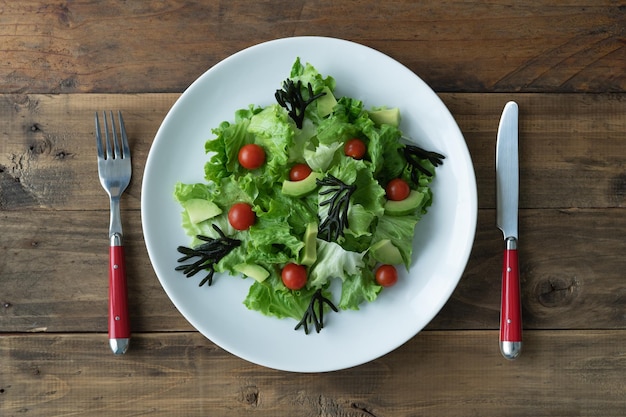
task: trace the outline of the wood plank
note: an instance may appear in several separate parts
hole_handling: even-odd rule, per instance
[[[286,0],[270,2],[195,2],[182,0],[109,2],[95,1],[45,3],[35,0],[4,3],[0,23],[3,59],[0,65],[1,93],[147,92],[181,92],[198,76],[224,58],[251,45],[276,38],[298,35],[320,35],[348,39],[376,48],[400,61],[418,74],[437,91],[460,92],[546,92],[625,92],[626,86],[623,34],[626,12],[620,3],[611,0],[561,2],[556,4],[534,1],[514,5],[496,2],[410,2],[395,0],[383,2],[363,1],[359,2]]]
[[[328,416],[457,416],[461,415],[500,416],[572,415],[609,417],[626,415],[626,380],[623,376],[626,360],[623,344],[626,334],[623,330],[609,332],[587,331],[530,331],[526,333],[525,353],[518,359],[509,363],[499,355],[496,331],[425,331],[395,351],[370,363],[351,369],[321,374],[297,374],[270,370],[233,357],[196,333],[161,333],[137,335],[132,349],[124,357],[115,357],[108,352],[105,334],[23,335],[6,335],[0,338],[0,349],[3,359],[0,364],[0,413],[4,416],[96,415],[105,417],[121,415],[188,416],[275,416],[279,415]]]
[[[474,164],[477,178],[480,208],[495,208],[495,180],[494,167],[496,132],[501,111],[506,101],[515,99],[520,104],[521,208],[586,208],[623,207],[626,203],[626,149],[623,132],[626,125],[626,97],[622,94],[509,94],[446,94],[441,97],[457,121],[466,139]],[[66,210],[106,209],[108,202],[98,182],[95,164],[93,112],[100,109],[123,109],[131,142],[133,157],[133,179],[121,202],[129,209],[140,208],[140,189],[146,158],[155,135],[168,110],[180,95],[176,94],[105,95],[98,94],[40,95],[10,95],[0,95],[0,210],[43,208]]]
[[[0,294],[0,330],[5,331],[49,332],[64,331],[106,331],[108,284],[108,210],[98,211],[66,211],[0,212],[0,245],[3,255],[0,259],[0,280],[3,290]],[[125,250],[127,265],[129,300],[133,331],[158,330],[187,330],[191,328],[170,302],[160,285],[148,258],[141,229],[140,214],[137,210],[123,211],[122,218],[125,235]]]
[[[131,182],[122,199],[122,206],[136,208],[140,207],[140,193],[143,170],[149,149],[160,124],[178,95],[118,95],[6,95],[0,97],[0,196],[0,210],[40,208],[79,210],[92,209],[100,210],[108,208],[108,199],[99,183],[96,163],[94,111],[110,110],[123,110],[132,155],[133,171]]]
[[[530,208],[611,207],[623,207],[626,203],[626,145],[624,133],[626,126],[626,100],[620,95],[515,94],[511,95],[477,94],[441,94],[442,98],[462,130],[472,156],[477,177],[480,207],[495,208],[495,144],[500,114],[507,101],[514,100],[520,107],[519,132],[520,160],[520,207]]]
[[[106,331],[108,241],[107,237],[108,211],[0,211],[0,289],[0,332],[27,332]],[[520,263],[523,292],[524,324],[527,329],[626,329],[626,285],[622,275],[626,268],[626,258],[617,254],[626,253],[626,242],[621,231],[626,230],[626,219],[622,209],[562,210],[542,210],[522,210],[520,221]],[[469,263],[457,288],[449,302],[428,327],[432,329],[494,329],[498,327],[500,300],[500,278],[503,246],[501,234],[495,227],[495,211],[480,209],[475,243]],[[133,331],[179,331],[191,328],[169,301],[152,269],[145,249],[138,210],[128,210],[123,213],[124,228],[129,231],[126,236],[131,314]]]
[[[528,329],[561,329],[626,328],[626,284],[623,279],[626,260],[618,254],[626,249],[626,244],[620,231],[626,230],[626,222],[621,209],[601,210],[566,209],[562,210],[521,210],[520,215],[520,240],[519,247],[523,318],[524,327]],[[470,259],[462,279],[452,297],[431,323],[431,328],[462,329],[497,328],[499,321],[502,252],[503,248],[502,235],[495,227],[495,210],[480,210],[476,238]]]

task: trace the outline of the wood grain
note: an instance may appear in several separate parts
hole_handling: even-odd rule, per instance
[[[626,5],[617,0],[513,1],[304,0],[250,1],[173,0],[0,1],[0,368],[0,416],[322,416],[326,417],[509,416],[626,416],[626,286],[625,282],[626,182]],[[476,170],[479,204],[476,238],[468,265],[452,297],[427,328],[395,351],[360,367],[322,374],[296,374],[271,370],[237,358],[197,333],[172,305],[152,269],[142,237],[140,204],[143,169],[156,133],[168,110],[192,81],[221,60],[249,46],[277,38],[309,35],[339,37],[378,49],[401,62],[427,82],[447,105],[464,134]],[[98,182],[94,146],[94,110],[123,110],[133,153],[133,179],[121,202],[126,235],[133,342],[129,353],[118,358],[110,353],[106,338],[108,201]],[[512,362],[504,360],[497,349],[503,239],[495,226],[494,158],[497,124],[507,100],[519,102],[521,167],[520,255],[525,343],[523,356]]]
[[[509,94],[505,96],[485,94],[441,93],[441,97],[457,121],[466,139],[473,161],[478,183],[479,203],[481,208],[495,208],[495,139],[500,113],[507,100],[516,100],[520,106],[521,195],[520,206],[524,208],[588,208],[623,207],[626,203],[626,147],[624,143],[624,127],[626,123],[626,97],[622,94]],[[103,94],[21,95],[7,94],[0,97],[0,209],[8,210],[34,208],[78,210],[107,208],[108,202],[98,183],[94,160],[94,112],[103,109],[119,109],[123,111],[131,143],[133,166],[133,178],[122,202],[126,208],[139,209],[143,169],[151,144],[163,118],[179,96],[175,94],[143,94],[111,95]],[[83,184],[95,184],[87,188]]]
[[[623,207],[626,203],[626,148],[624,144],[624,127],[626,123],[626,97],[622,94],[506,94],[440,94],[443,100],[457,121],[464,135],[472,156],[478,181],[479,203],[481,208],[495,208],[495,142],[499,118],[506,101],[511,100],[518,102],[520,110],[519,129],[520,164],[520,208],[584,208]]]
[[[138,208],[143,170],[150,146],[160,124],[178,95],[114,95],[5,95],[0,98],[0,182],[0,209],[6,210],[32,208],[65,209],[70,210],[105,209],[109,206],[107,197],[99,185],[96,165],[94,112],[104,110],[122,110],[131,146],[133,174],[130,186],[124,194],[122,202],[126,207]],[[93,187],[83,185],[93,183]]]
[[[299,374],[280,372],[254,365],[232,356],[196,333],[156,333],[136,335],[132,349],[124,357],[115,357],[107,352],[106,335],[67,334],[59,335],[8,335],[0,338],[0,351],[4,359],[0,364],[0,414],[9,417],[25,415],[51,417],[67,415],[88,416],[98,415],[205,416],[347,416],[356,417],[389,416],[512,416],[541,415],[570,416],[574,415],[603,417],[622,416],[626,413],[624,369],[626,365],[626,354],[623,347],[624,331],[610,333],[591,331],[526,331],[527,349],[517,361],[508,362],[499,355],[496,331],[426,331],[418,335],[397,350],[372,362],[355,368],[323,374]]]
[[[256,43],[283,37],[307,35],[329,36],[352,40],[378,49],[403,63],[418,74],[438,92],[624,92],[626,88],[624,50],[626,10],[620,2],[605,0],[591,2],[579,0],[549,4],[536,0],[520,4],[508,2],[415,2],[399,0],[381,2],[361,1],[322,1],[290,0],[247,2],[187,1],[183,0],[106,2],[94,1],[42,3],[36,0],[3,3],[0,24],[3,58],[0,62],[1,93],[148,92],[181,92],[198,76],[224,58]]]
[[[106,331],[107,285],[106,275],[108,211],[82,211],[0,212],[0,249],[5,254],[0,261],[0,330],[12,332]],[[522,210],[520,221],[520,263],[523,293],[524,323],[526,329],[626,329],[626,284],[623,279],[626,259],[616,254],[626,252],[626,242],[616,230],[626,230],[626,220],[621,209],[589,210]],[[500,272],[503,246],[500,232],[495,229],[495,211],[480,210],[477,235],[468,266],[452,298],[430,325],[430,329],[494,329],[498,328],[500,295]],[[190,330],[189,326],[169,301],[151,267],[144,244],[138,210],[130,210],[123,213],[127,249],[130,307],[133,331],[147,332]],[[210,289],[219,292],[219,285]]]

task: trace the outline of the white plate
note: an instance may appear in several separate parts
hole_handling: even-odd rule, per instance
[[[409,340],[427,325],[449,299],[465,268],[474,239],[477,213],[477,196],[474,170],[464,138],[454,119],[437,95],[417,76],[397,61],[369,47],[338,39],[317,37],[294,37],[262,43],[239,52],[220,62],[197,79],[179,98],[167,115],[158,131],[147,160],[142,188],[142,224],[149,257],[163,288],[181,314],[200,332],[220,347],[248,361],[271,368],[299,372],[322,372],[342,369],[365,363],[388,353]],[[234,120],[234,111],[252,104],[265,106],[274,102],[274,93],[288,76],[296,57],[315,66],[321,74],[333,76],[337,82],[337,94],[362,99],[367,107],[387,105],[401,108],[403,132],[424,148],[442,153],[446,158],[433,184],[434,203],[417,227],[413,262],[409,274],[401,273],[398,285],[382,292],[375,302],[363,304],[359,311],[344,311],[325,315],[325,327],[319,334],[293,330],[296,322],[290,319],[281,320],[250,311],[242,304],[252,280],[216,276],[211,287],[198,287],[198,279],[186,279],[182,273],[174,271],[178,256],[176,246],[190,243],[181,226],[180,207],[172,197],[176,181],[190,183],[203,181],[203,167],[207,159],[203,152],[205,140],[213,137],[210,130],[225,120]]]

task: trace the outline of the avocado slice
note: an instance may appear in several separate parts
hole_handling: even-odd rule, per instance
[[[370,252],[375,260],[383,264],[396,265],[403,263],[403,259],[401,254],[398,248],[388,239],[384,239],[377,242],[370,247]]]
[[[400,112],[398,108],[392,108],[386,109],[374,110],[368,111],[369,117],[375,124],[379,125],[386,124],[398,127],[400,123]]]
[[[407,198],[403,200],[397,201],[388,200],[384,205],[385,213],[396,216],[400,216],[410,214],[416,211],[422,204],[424,200],[424,194],[416,190],[412,190]]]
[[[212,218],[222,213],[222,210],[214,203],[208,200],[202,199],[191,199],[184,202],[183,206],[187,212],[190,220],[194,225],[208,219]]]
[[[328,87],[324,87],[322,92],[326,94],[321,96],[316,100],[318,115],[323,118],[327,116],[332,113],[334,106],[338,103],[332,92]]]
[[[324,176],[320,173],[312,172],[304,179],[299,181],[295,181],[285,180],[282,186],[282,193],[289,196],[300,197],[305,195],[313,191],[318,187],[317,183],[317,179],[320,179]]]
[[[309,266],[313,265],[317,259],[317,243],[318,225],[316,222],[312,222],[307,225],[304,236],[303,243],[304,241],[304,246],[301,252],[301,257],[300,264],[304,265]]]
[[[244,263],[233,266],[234,270],[243,274],[244,275],[252,278],[259,282],[262,282],[269,277],[270,273],[266,269],[259,265],[251,263]]]

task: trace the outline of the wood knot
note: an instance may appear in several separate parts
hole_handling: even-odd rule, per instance
[[[52,142],[47,138],[42,138],[42,139],[31,142],[28,149],[29,153],[29,156],[33,157],[37,157],[37,156],[46,154],[46,155],[51,153],[53,146]]]
[[[577,297],[579,285],[575,278],[549,277],[542,280],[537,284],[536,289],[537,298],[541,305],[551,308],[569,305]]]
[[[373,412],[369,410],[369,408],[361,404],[356,403],[352,403],[351,406],[353,409],[357,410],[361,413],[366,416],[376,417],[376,416]]]
[[[626,196],[626,173],[623,173],[612,178],[610,185],[610,196],[615,203],[619,203],[623,202]]]
[[[60,81],[59,85],[64,91],[69,90],[73,90],[77,87],[78,83],[78,82],[74,76],[67,78]]]
[[[258,387],[253,385],[243,386],[241,393],[241,401],[248,405],[248,406],[255,407],[258,405],[259,397],[259,392]]]
[[[71,25],[71,13],[67,6],[65,5],[61,5],[63,6],[60,6],[57,14],[59,23],[66,27],[70,27]]]
[[[63,160],[74,156],[73,153],[65,151],[66,150],[60,150],[56,152],[54,158],[58,160]]]

